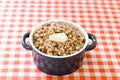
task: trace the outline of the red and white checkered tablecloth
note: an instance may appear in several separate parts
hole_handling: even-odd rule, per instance
[[[120,0],[39,0],[41,1],[35,0],[1,0],[0,3],[0,80],[102,80],[100,79],[107,80],[120,80]],[[27,32],[33,30],[31,29],[42,21],[45,21],[53,18],[57,19],[60,18],[69,20],[77,23],[81,25],[86,31],[91,33],[95,35],[97,39],[98,43],[97,42],[97,47],[93,50],[86,52],[86,56],[84,59],[83,66],[82,66],[75,72],[71,74],[62,76],[54,76],[48,75],[38,70],[36,66],[34,64],[32,56],[32,52],[23,48],[21,45],[21,38],[23,34]]]

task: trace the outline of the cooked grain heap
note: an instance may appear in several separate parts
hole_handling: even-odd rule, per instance
[[[58,23],[52,22],[52,23],[40,26],[34,33],[33,36],[33,43],[36,48],[40,51],[46,54],[48,54],[54,56],[63,56],[72,54],[78,51],[83,47],[85,42],[84,35],[76,28],[68,24],[64,23]],[[63,33],[67,36],[67,40],[64,42],[60,41],[62,42],[59,42],[60,40],[58,42],[53,40],[51,40],[49,39],[50,35],[59,34],[59,33]]]

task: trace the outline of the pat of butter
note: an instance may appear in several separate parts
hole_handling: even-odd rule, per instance
[[[64,42],[68,40],[68,38],[66,34],[64,33],[57,33],[49,36],[49,40],[57,42]]]

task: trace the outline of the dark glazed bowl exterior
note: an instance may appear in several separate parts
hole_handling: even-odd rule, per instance
[[[56,75],[63,75],[71,73],[77,70],[83,63],[83,59],[85,55],[84,51],[77,55],[67,58],[61,58],[63,59],[59,58],[52,58],[44,56],[40,54],[34,50],[33,49],[32,53],[34,61],[37,67],[42,71],[49,74]]]

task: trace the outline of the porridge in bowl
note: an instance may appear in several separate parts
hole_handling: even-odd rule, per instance
[[[51,22],[51,23],[43,25],[36,29],[36,30],[33,35],[33,43],[36,48],[40,51],[46,54],[54,56],[63,56],[72,54],[78,51],[82,48],[83,48],[84,44],[85,44],[85,40],[84,36],[82,32],[76,28],[66,23]]]
[[[31,32],[27,32],[23,35],[22,40],[22,45],[25,49],[30,50],[32,50],[32,54],[33,60],[36,66],[39,70],[51,75],[55,75],[59,76],[69,74],[75,71],[81,66],[82,66],[84,57],[85,57],[85,52],[93,49],[96,47],[97,41],[96,37],[92,34],[87,32],[80,26],[73,22],[64,20],[60,20],[56,19],[57,20],[50,20],[42,22],[35,27]],[[26,41],[26,40],[28,37],[30,41],[29,45]],[[88,44],[90,38],[91,41],[92,39],[92,43],[90,44]]]

